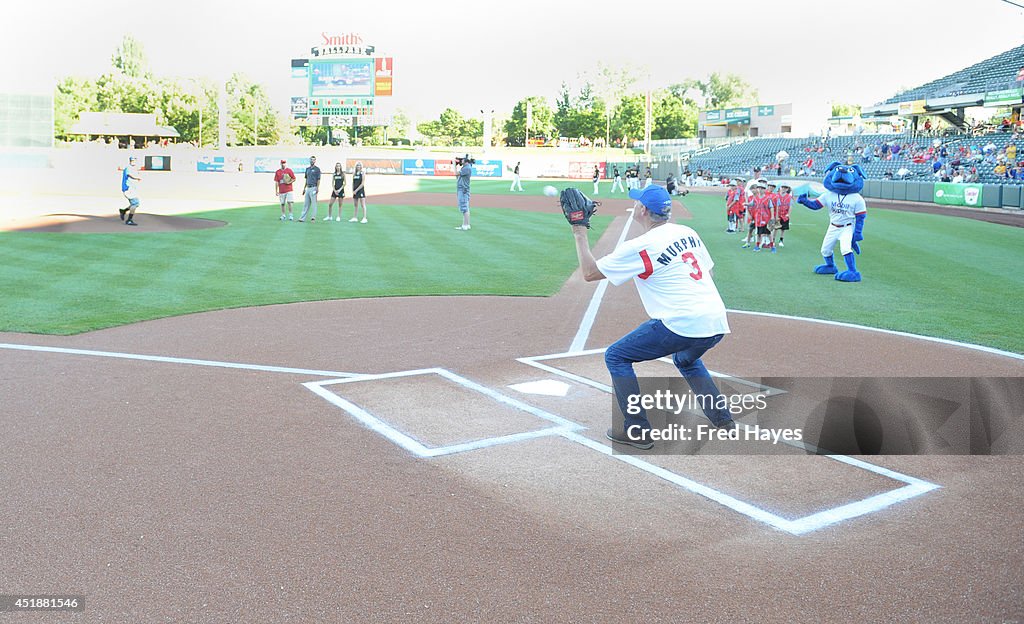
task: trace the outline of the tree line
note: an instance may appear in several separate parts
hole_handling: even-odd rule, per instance
[[[154,76],[140,42],[126,35],[111,57],[111,70],[95,79],[67,77],[58,82],[55,94],[55,132],[58,139],[68,139],[68,132],[82,112],[156,113],[157,124],[175,127],[183,141],[205,146],[218,144],[219,85],[206,78],[174,79]],[[602,66],[579,77],[576,88],[564,83],[553,105],[544,96],[530,96],[518,101],[510,112],[495,112],[491,129],[492,145],[525,145],[528,136],[543,140],[567,136],[594,145],[609,143],[624,146],[643,137],[647,94],[637,87],[642,72],[636,68]],[[713,73],[703,79],[686,79],[650,92],[653,139],[696,137],[698,110],[711,109],[757,104],[757,90],[737,75]],[[296,143],[324,143],[343,134],[335,129],[333,138],[326,128],[291,128],[274,108],[263,86],[236,72],[225,85],[229,145]],[[437,119],[417,124],[415,130],[431,144],[473,146],[483,145],[484,117],[467,117],[449,107]],[[413,124],[407,114],[398,110],[391,126],[345,129],[365,144],[408,143]]]
[[[584,76],[581,85],[574,89],[564,82],[553,106],[542,96],[531,96],[516,102],[510,114],[496,118],[492,132],[494,145],[523,146],[528,137],[548,139],[563,137],[581,139],[593,145],[609,144],[627,147],[633,140],[644,138],[647,94],[637,89],[635,73],[629,69],[599,68],[596,75]],[[699,110],[753,105],[757,103],[757,90],[735,74],[713,73],[703,79],[685,79],[669,86],[651,91],[652,139],[692,138],[696,136]],[[482,119],[466,118],[450,107],[438,119],[416,125],[418,132],[435,144],[452,145],[483,145]]]

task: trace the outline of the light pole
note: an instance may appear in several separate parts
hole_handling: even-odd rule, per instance
[[[528,148],[529,144],[529,134],[530,126],[532,122],[532,101],[528,100],[527,101],[526,117],[525,132],[525,139],[524,148]]]
[[[492,139],[492,129],[494,109],[487,111],[480,109],[480,112],[483,116],[483,121],[484,125],[483,130],[483,146],[485,151],[491,147]]]

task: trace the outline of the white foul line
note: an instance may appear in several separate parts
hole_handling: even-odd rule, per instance
[[[596,290],[593,295],[581,322],[580,326],[569,348],[569,352],[577,352],[583,349],[588,338],[605,292],[608,287],[608,280],[601,280]],[[628,209],[630,214],[627,220],[616,244],[616,247],[622,243],[633,221],[634,215],[634,209]]]
[[[927,341],[935,343],[970,349],[1019,360],[1024,360],[1024,355],[985,346],[901,331],[884,329],[844,322],[764,312],[760,312],[732,309],[727,309],[728,313],[801,321],[868,331]]]
[[[196,359],[102,351],[4,343],[0,343],[0,349],[90,356],[167,363],[269,372],[318,376],[355,378],[361,375],[354,373],[274,366],[215,361]]]
[[[880,511],[895,504],[937,489],[941,486],[848,456],[828,454],[822,456],[907,484],[903,487],[795,519],[789,519],[646,461],[636,456],[614,453],[610,446],[590,439],[577,432],[570,431],[558,434],[562,437],[634,466],[691,492],[709,499],[741,514],[793,535],[800,535],[857,517]],[[519,358],[517,361],[589,386],[610,394],[614,391],[611,386],[544,364],[539,361],[600,354],[606,349],[594,349],[575,353],[565,353]],[[778,394],[782,391],[728,375],[715,374],[735,381],[758,386]],[[821,452],[808,443],[786,443],[813,453]],[[757,431],[758,425],[742,425]]]

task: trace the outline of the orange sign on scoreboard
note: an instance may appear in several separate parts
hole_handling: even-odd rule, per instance
[[[392,96],[393,92],[393,58],[389,57],[375,58],[375,85],[374,92],[375,96]]]

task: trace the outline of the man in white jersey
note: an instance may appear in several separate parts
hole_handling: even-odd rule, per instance
[[[737,427],[727,409],[717,407],[725,404],[719,391],[700,359],[703,354],[720,342],[729,329],[724,305],[711,276],[713,262],[699,235],[691,227],[670,223],[672,200],[663,186],[652,185],[642,189],[630,190],[629,197],[635,200],[634,217],[643,234],[619,245],[613,252],[596,261],[589,247],[586,226],[572,226],[581,270],[585,281],[608,279],[615,286],[633,279],[645,309],[651,319],[609,347],[604,356],[612,379],[616,400],[624,418],[623,430],[609,429],[606,434],[611,441],[643,449],[653,448],[646,411],[631,415],[627,409],[630,395],[639,395],[640,387],[632,364],[671,355],[674,363],[699,399],[706,415],[716,427],[731,429]]]

